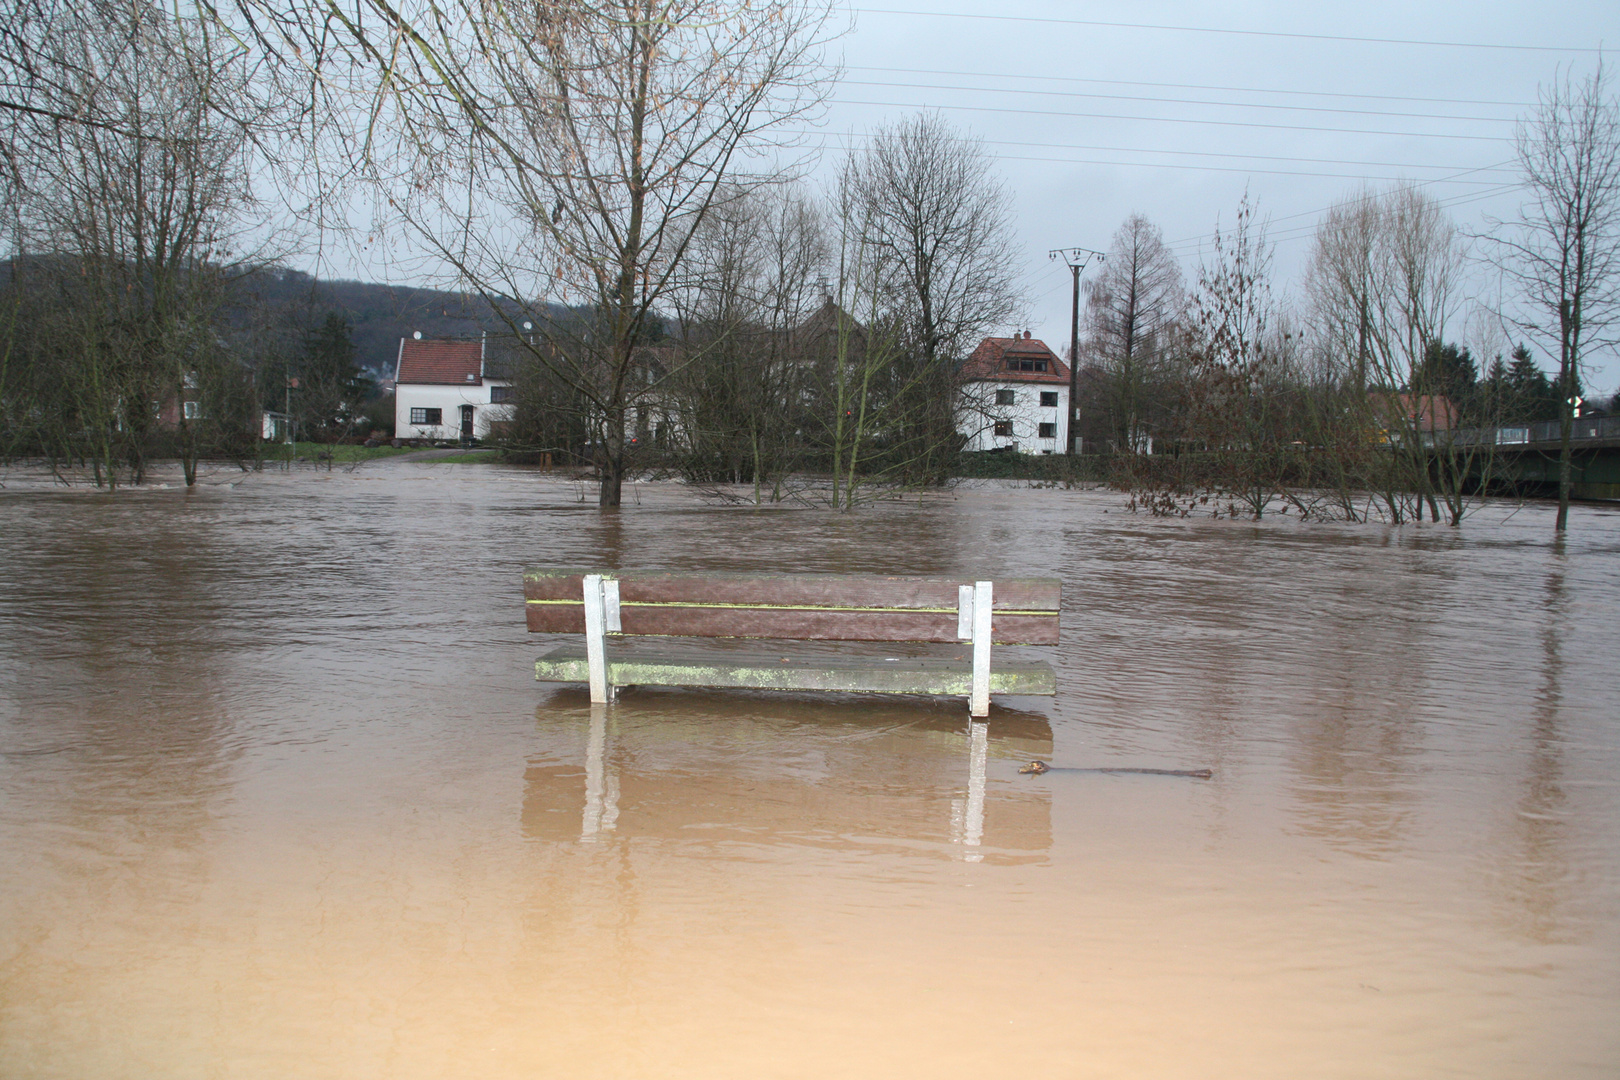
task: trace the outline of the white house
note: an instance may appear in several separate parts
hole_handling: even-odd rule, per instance
[[[493,370],[487,360],[485,339],[470,340],[401,338],[395,374],[395,437],[401,439],[487,439],[493,425],[512,420],[513,385],[505,370]]]
[[[1043,343],[1025,331],[1022,336],[985,338],[963,367],[963,383],[957,408],[958,431],[966,438],[965,451],[1005,449],[1028,454],[1066,454],[1069,411],[1070,369]]]

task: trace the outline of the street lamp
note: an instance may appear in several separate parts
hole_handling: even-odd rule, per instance
[[[1072,272],[1073,280],[1073,292],[1071,334],[1069,414],[1067,427],[1066,454],[1073,455],[1075,450],[1078,415],[1078,326],[1080,287],[1080,273],[1094,256],[1099,262],[1105,259],[1104,253],[1089,249],[1075,248],[1049,250],[1049,260],[1063,259]]]

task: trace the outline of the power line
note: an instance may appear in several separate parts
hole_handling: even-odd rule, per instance
[[[852,8],[853,13],[891,15],[930,18],[951,18],[1145,30],[1302,40],[1445,48],[1483,49],[1517,51],[1584,53],[1600,53],[1602,49],[1591,47],[1556,46],[1387,38],[1250,30],[1167,24],[1155,24],[1029,16],[868,8]]]
[[[1068,144],[990,139],[978,139],[971,136],[958,136],[960,140],[966,142],[981,142],[987,145],[1026,147],[1057,150],[1062,149],[1116,153],[1134,153],[1204,157],[1327,165],[1331,164],[1404,169],[1419,169],[1457,171],[1461,166],[1403,162],[1369,161],[1354,159],[1327,159],[1280,155],[1268,155],[1083,144]],[[873,132],[841,131],[822,131],[811,129],[796,131],[794,135],[828,135],[847,138],[869,139],[873,137]],[[1513,164],[1512,160],[1495,165],[1467,169],[1468,172],[1499,169]]]
[[[1330,113],[1361,116],[1377,116],[1491,123],[1512,123],[1514,118],[1460,116],[1448,114],[1431,114],[1362,109],[1345,109],[1319,106],[1291,105],[1256,102],[1235,102],[1052,90],[986,87],[860,80],[842,80],[842,85],[960,91],[982,93],[1036,95],[1058,97],[1216,106],[1223,107]]]
[[[1510,161],[1490,166],[1461,171],[1449,177],[1443,177],[1422,181],[1415,181],[1416,186],[1425,187],[1437,183],[1452,181],[1460,177],[1480,172],[1499,169],[1514,162]],[[1309,217],[1315,217],[1327,211],[1331,207],[1306,211],[1268,220],[1268,224],[1280,221],[1289,221]],[[1204,233],[1169,242],[1166,246],[1172,248],[1188,244],[1201,244],[1209,239],[1214,233]],[[1468,197],[1489,197],[1493,192],[1469,193]],[[1499,190],[1503,191],[1515,188],[1520,184],[1503,184]],[[1369,193],[1368,198],[1376,197],[1376,193]],[[1466,196],[1455,196],[1455,200]]]
[[[1435,200],[1441,207],[1459,206],[1488,199],[1520,187],[1518,184],[1504,184],[1482,192],[1471,192]],[[1317,227],[1315,223],[1288,227],[1273,234],[1268,227],[1267,242],[1275,245],[1289,242],[1314,235]],[[1213,231],[1201,236],[1165,244],[1167,248],[1179,255],[1188,255],[1200,250],[1214,235]],[[1276,220],[1289,220],[1302,217],[1315,217],[1327,212],[1331,207],[1290,215]]]
[[[979,78],[1018,79],[1101,85],[1142,86],[1169,89],[1209,90],[1223,92],[1417,102],[1415,103],[1497,106],[1525,109],[1534,107],[1535,103],[1472,99],[1438,98],[1382,94],[1365,94],[1325,91],[1276,89],[1199,84],[1186,84],[1133,80],[1102,79],[1062,76],[991,72],[969,72],[953,70],[880,67],[850,65],[845,69],[852,71],[874,71],[910,74],[964,76]]]
[[[1278,130],[1322,132],[1345,135],[1349,134],[1499,142],[1505,141],[1502,137],[1428,132],[1371,130],[1304,125],[1270,124],[1245,121],[1230,121],[1207,119],[1131,115],[1006,108],[968,105],[937,105],[928,107],[1028,116],[1050,116],[1077,119],[1106,119],[1256,128]],[[888,108],[918,108],[916,103],[839,99],[835,103]]]
[[[1173,169],[1189,171],[1208,171],[1254,175],[1268,175],[1378,181],[1399,181],[1410,177],[1377,175],[1361,173],[1342,173],[1176,163],[1172,162],[1123,161],[1062,157],[1049,157],[996,153],[997,160],[1082,165],[1114,166],[1132,168]],[[1486,180],[1477,181],[1456,180],[1448,182],[1478,186],[1489,186],[1498,182]],[[1440,177],[1431,182],[1443,182]]]

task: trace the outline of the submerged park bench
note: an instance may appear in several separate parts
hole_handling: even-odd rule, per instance
[[[1053,695],[1056,675],[1047,663],[992,663],[992,644],[1058,644],[1061,582],[1044,578],[965,582],[957,579],[854,575],[614,572],[597,574],[575,569],[529,569],[524,576],[528,631],[584,634],[583,645],[561,644],[536,662],[536,680],[589,683],[592,703],[610,702],[617,687],[637,685],[897,693],[968,697],[971,716],[987,716],[990,694]],[[694,649],[615,655],[607,641],[630,636],[785,639],[798,641],[941,642],[971,644],[971,660],[869,656],[789,658],[776,651],[756,654]]]

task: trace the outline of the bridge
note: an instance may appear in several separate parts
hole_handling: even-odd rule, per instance
[[[1553,421],[1519,426],[1465,429],[1425,434],[1425,442],[1431,446],[1472,452],[1487,451],[1494,457],[1498,469],[1524,493],[1556,494],[1561,444],[1560,422]],[[1572,428],[1572,494],[1574,498],[1598,500],[1620,500],[1620,416],[1576,418]]]

